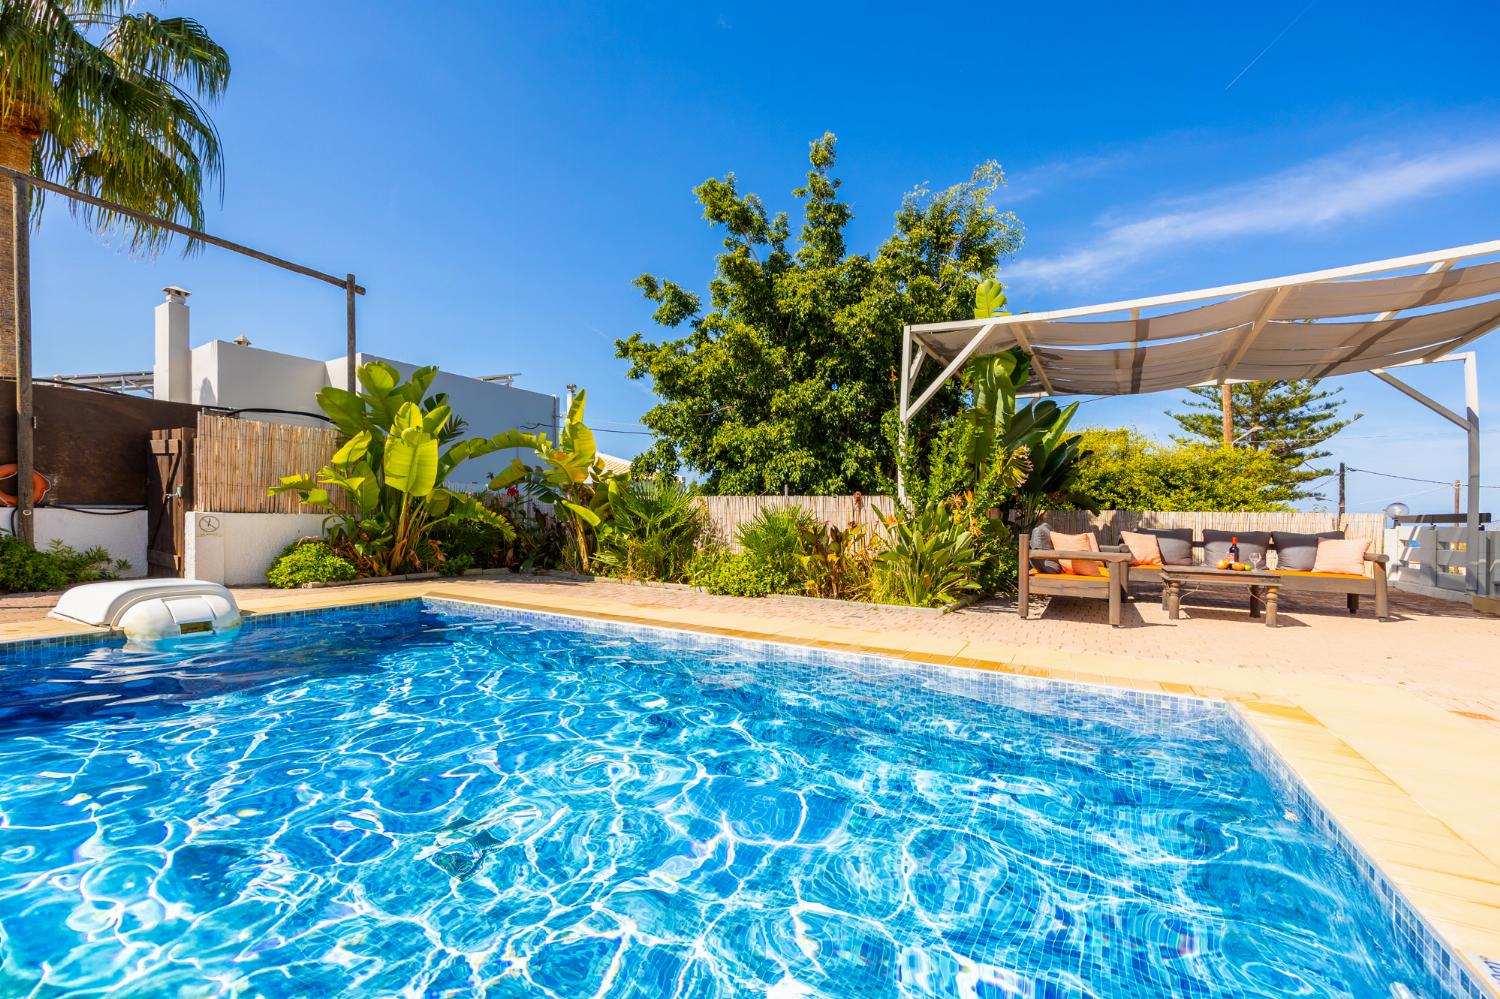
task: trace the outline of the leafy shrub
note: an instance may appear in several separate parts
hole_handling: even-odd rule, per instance
[[[942,606],[953,603],[964,593],[979,589],[977,578],[982,568],[982,560],[966,517],[949,503],[929,506],[891,521],[887,547],[874,560],[875,593],[880,601],[923,607]]]
[[[35,549],[15,536],[2,536],[0,540],[0,592],[28,592],[58,590],[78,583],[117,578],[119,574],[130,569],[129,561],[115,559],[101,546],[79,551],[55,539],[46,549]]]
[[[695,490],[674,478],[660,475],[649,478],[628,480],[614,479],[609,484],[609,517],[597,530],[596,568],[624,578],[676,582],[686,579],[700,542],[708,529],[708,518]]]
[[[437,543],[442,557],[433,567],[445,575],[455,575],[472,568],[496,568],[503,565],[513,535],[485,521],[473,520],[458,520],[445,523],[434,531],[434,539]]]
[[[876,548],[866,527],[855,522],[843,529],[824,523],[804,525],[799,532],[800,549],[798,554],[804,590],[808,595],[828,599],[867,600],[870,593],[872,562]]]
[[[735,596],[762,597],[775,593],[800,592],[798,588],[788,589],[784,577],[768,570],[766,563],[747,552],[733,553],[726,546],[716,545],[701,549],[690,566],[689,581],[710,593]]]
[[[514,529],[515,535],[502,554],[500,565],[520,574],[560,568],[570,555],[576,560],[576,551],[571,542],[568,529],[544,508],[524,495],[519,487],[512,486],[503,490],[487,493],[482,498],[483,503],[506,518]]]
[[[333,551],[326,542],[320,539],[298,539],[283,549],[268,571],[267,582],[275,588],[293,588],[311,582],[336,582],[352,580],[358,576],[353,562]]]
[[[803,558],[816,531],[822,526],[800,507],[789,506],[781,508],[762,507],[751,519],[741,526],[737,534],[745,564],[738,572],[747,580],[754,580],[753,588],[765,587],[763,593],[804,593],[806,579]]]

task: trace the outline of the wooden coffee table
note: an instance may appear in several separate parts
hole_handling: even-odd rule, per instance
[[[1265,613],[1265,622],[1268,627],[1276,627],[1280,577],[1275,572],[1264,570],[1237,571],[1206,566],[1162,566],[1161,573],[1164,601],[1170,620],[1179,619],[1181,597],[1184,586],[1192,588],[1209,587],[1237,587],[1249,590],[1251,618],[1259,617],[1263,605]]]

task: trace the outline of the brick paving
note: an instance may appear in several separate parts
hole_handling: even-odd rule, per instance
[[[906,608],[781,598],[751,599],[714,596],[689,589],[548,577],[503,576],[487,583],[500,591],[522,588],[528,601],[583,593],[621,606],[738,612],[765,620],[832,625],[878,633],[1003,642],[1033,650],[1088,653],[1290,674],[1306,680],[1329,680],[1399,688],[1448,708],[1500,726],[1500,618],[1477,614],[1468,605],[1391,591],[1392,621],[1375,621],[1368,599],[1357,615],[1348,614],[1341,596],[1282,594],[1279,627],[1273,630],[1250,618],[1243,594],[1205,592],[1186,596],[1181,621],[1168,621],[1156,585],[1140,584],[1124,610],[1124,628],[1109,628],[1104,601],[1052,597],[1036,600],[1030,620],[1018,618],[1013,600],[986,601],[943,616]],[[56,594],[17,594],[0,597],[0,624],[41,619],[56,601]],[[286,594],[263,588],[236,589],[242,603]]]

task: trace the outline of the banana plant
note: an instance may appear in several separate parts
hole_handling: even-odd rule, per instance
[[[1032,357],[1017,347],[1007,351],[969,361],[965,372],[972,395],[972,405],[959,416],[968,424],[968,456],[977,493],[995,497],[1017,528],[1030,531],[1040,514],[1040,506],[1050,496],[1067,493],[1076,481],[1081,436],[1066,431],[1079,403],[1062,407],[1050,399],[1036,399],[1018,407],[1018,395],[1028,384],[1032,371]],[[987,279],[975,289],[975,317],[980,319],[1010,315],[1002,285]]]
[[[529,465],[517,458],[490,482],[490,489],[498,491],[518,486],[531,498],[551,505],[558,517],[566,526],[576,549],[579,568],[586,573],[590,570],[589,538],[609,515],[611,490],[619,488],[598,453],[594,435],[583,422],[586,392],[581,389],[574,397],[556,443],[552,443],[546,435],[513,430],[491,438],[497,449],[517,448],[532,451],[540,462],[536,466]]]
[[[345,439],[326,466],[315,473],[298,473],[282,477],[270,494],[295,493],[305,505],[331,511],[324,525],[331,547],[352,559],[364,575],[386,575],[428,569],[441,560],[441,551],[431,539],[432,529],[451,520],[483,521],[512,537],[510,523],[472,496],[447,489],[444,484],[459,463],[499,449],[493,438],[453,441],[463,430],[443,395],[426,396],[437,369],[419,368],[406,383],[389,363],[375,361],[362,366],[358,373],[362,393],[327,387],[318,394],[318,401]]]

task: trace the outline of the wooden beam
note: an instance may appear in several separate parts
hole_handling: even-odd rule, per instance
[[[74,189],[4,167],[0,167],[0,176],[10,177],[13,181],[21,179],[42,189],[88,205],[131,218],[137,221],[247,256],[275,266],[341,287],[345,286],[347,280],[317,270],[175,222],[171,220],[134,210]],[[365,294],[367,290],[356,285],[354,293]]]
[[[974,352],[998,325],[998,321],[989,321],[974,336],[969,342],[936,377],[909,408],[902,411],[901,416],[902,421],[908,420],[919,412],[938,390],[958,371]]]
[[[1228,378],[1233,369],[1244,357],[1262,331],[1276,309],[1291,291],[1293,286],[1288,285],[1275,290],[1255,319],[1242,335],[1231,351],[1227,352],[1216,373],[1215,380],[1221,382]]]
[[[1055,391],[1036,351],[1025,332],[1025,324],[1017,324],[1013,327],[1012,332],[1018,343],[1027,353],[1031,358],[1033,371],[1037,374],[1047,395],[1055,395]]]
[[[16,386],[16,469],[14,534],[30,545],[34,545],[34,438],[29,250],[30,215],[29,211],[30,189],[26,175],[13,175],[13,270],[16,336],[14,357]]]
[[[351,392],[357,392],[356,373],[356,355],[357,351],[356,334],[356,291],[358,287],[353,273],[346,275],[345,285],[346,293],[346,389]]]

